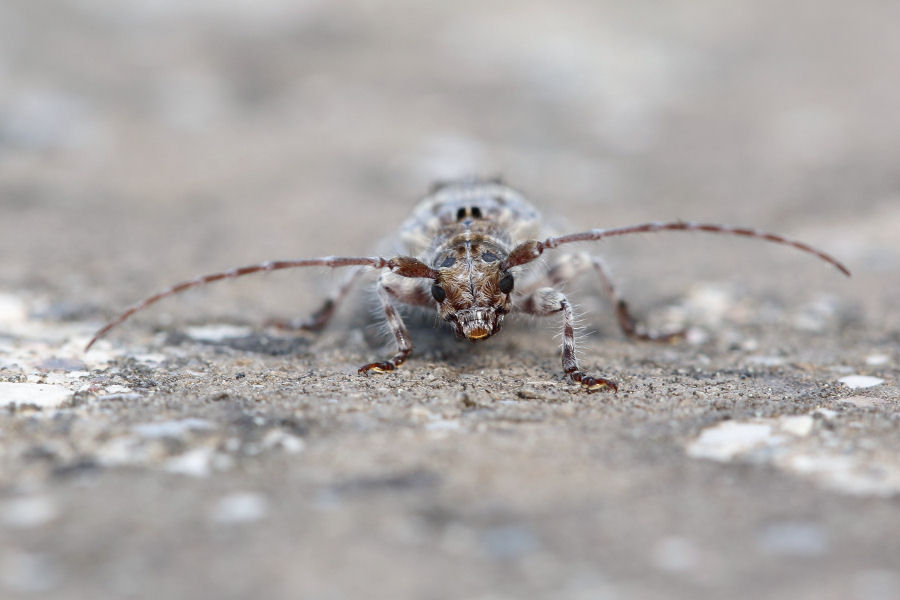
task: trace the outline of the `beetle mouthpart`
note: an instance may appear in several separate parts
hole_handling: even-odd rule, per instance
[[[467,336],[470,339],[475,340],[479,340],[487,337],[492,333],[488,330],[483,328],[478,328],[468,333]]]
[[[486,310],[482,310],[470,309],[457,312],[458,323],[462,335],[468,339],[475,340],[485,339],[494,333],[494,329],[492,323],[492,311]]]

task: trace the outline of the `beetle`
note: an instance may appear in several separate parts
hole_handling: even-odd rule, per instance
[[[525,273],[523,267],[540,259],[544,253],[575,242],[592,242],[616,236],[665,231],[688,231],[740,236],[785,245],[818,257],[849,276],[849,270],[833,256],[802,242],[752,228],[690,221],[656,222],[558,235],[547,228],[541,214],[520,192],[499,180],[466,180],[436,184],[399,228],[397,239],[405,253],[391,258],[334,256],[264,262],[189,279],[137,302],[101,328],[87,344],[86,350],[113,328],[137,312],[169,296],[213,282],[263,272],[304,267],[352,268],[348,277],[308,320],[280,324],[289,328],[314,331],[325,327],[355,282],[364,273],[373,269],[381,271],[375,288],[388,326],[396,342],[396,351],[390,358],[360,366],[359,374],[391,372],[406,362],[414,346],[394,303],[430,308],[461,337],[477,343],[498,333],[507,314],[521,313],[542,317],[561,314],[563,327],[562,367],[566,376],[587,391],[618,390],[612,379],[588,375],[581,370],[576,357],[573,307],[559,286],[582,276],[586,270],[593,271],[600,279],[615,308],[620,327],[627,336],[645,340],[664,341],[679,337],[682,332],[659,334],[648,332],[636,322],[624,300],[620,298],[601,259],[594,255],[578,261],[573,254],[557,253],[538,274]]]

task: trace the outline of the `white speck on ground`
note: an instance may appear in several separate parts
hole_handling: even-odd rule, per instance
[[[891,453],[876,453],[859,451],[851,453],[839,453],[832,449],[833,444],[812,435],[815,425],[814,415],[820,415],[827,420],[833,420],[838,413],[829,409],[818,408],[810,415],[799,415],[749,421],[726,421],[708,428],[687,445],[687,454],[692,457],[714,460],[721,462],[740,461],[771,463],[789,472],[809,477],[827,487],[847,494],[888,496],[900,493],[900,461]]]
[[[122,401],[140,400],[141,395],[128,387],[120,385],[112,385],[105,388],[105,393],[97,396],[97,402]]]
[[[272,429],[263,436],[262,443],[263,448],[268,449],[278,449],[290,454],[297,454],[303,451],[305,447],[304,439],[280,429]]]
[[[13,407],[35,407],[41,409],[60,407],[71,399],[73,392],[67,388],[59,385],[32,383],[22,383],[0,382],[0,406]]]
[[[817,407],[812,413],[814,416],[818,416],[828,421],[835,419],[839,413],[835,410],[821,407]]]
[[[432,432],[443,432],[456,431],[460,429],[460,421],[457,419],[436,419],[425,424],[425,430]]]
[[[859,452],[852,455],[839,454],[831,450],[821,449],[814,449],[807,451],[799,451],[783,456],[775,463],[791,471],[808,476],[831,489],[852,495],[869,496],[892,496],[900,494],[900,461],[895,454],[889,453],[873,456]]]
[[[222,524],[234,524],[255,522],[265,517],[268,511],[268,500],[263,494],[252,492],[238,492],[220,498],[212,510],[210,517],[212,521]]]
[[[51,522],[57,518],[59,510],[52,498],[44,495],[35,495],[8,499],[0,504],[0,517],[5,525],[16,528],[27,528],[38,527]]]
[[[152,464],[166,455],[160,444],[150,444],[138,437],[129,435],[130,436],[118,436],[107,440],[95,449],[94,454],[96,461],[101,465],[109,467],[130,466]]]
[[[689,456],[696,458],[703,458],[721,461],[729,461],[737,456],[746,454],[755,449],[773,442],[773,428],[771,424],[759,422],[745,422],[727,421],[701,431],[700,436],[689,445],[687,451]]]
[[[886,365],[890,361],[890,357],[886,354],[877,353],[875,354],[870,354],[865,358],[865,362],[867,366],[882,366]]]
[[[180,438],[193,431],[207,431],[213,429],[213,423],[205,419],[193,418],[187,418],[178,420],[152,422],[139,424],[132,426],[132,431],[138,435],[145,438],[162,438],[167,437],[176,438]]]
[[[884,379],[872,376],[856,375],[851,375],[839,379],[839,382],[852,389],[856,389],[874,387],[880,385],[885,381]]]
[[[736,306],[734,290],[729,285],[725,284],[709,282],[703,282],[692,285],[686,294],[682,304],[688,320],[692,322],[700,322],[709,327],[719,326],[725,318],[727,313]]]
[[[20,297],[7,293],[0,293],[0,325],[7,327],[11,325],[24,322],[27,318],[28,309],[26,303]]]
[[[109,394],[116,394],[114,395],[132,393],[134,390],[126,386],[118,385],[110,385],[105,388],[105,391]]]
[[[814,418],[809,415],[797,415],[795,416],[785,416],[780,418],[778,422],[783,431],[798,437],[803,437],[810,434],[814,425]]]
[[[214,453],[213,449],[206,447],[200,447],[188,451],[180,455],[174,457],[165,462],[163,466],[164,470],[174,473],[196,477],[206,477],[211,473],[213,464]]]
[[[210,325],[196,326],[185,328],[185,333],[194,340],[211,343],[221,342],[227,339],[245,337],[252,333],[252,328],[244,326],[238,326],[227,324],[208,324]]]

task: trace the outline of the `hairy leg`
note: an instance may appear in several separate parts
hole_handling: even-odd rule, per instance
[[[413,345],[408,331],[401,317],[393,304],[392,298],[407,304],[420,305],[428,305],[433,302],[427,289],[418,281],[402,278],[390,273],[384,273],[378,281],[376,290],[384,312],[387,324],[395,339],[397,346],[397,351],[395,355],[386,361],[370,363],[359,368],[359,373],[393,371],[404,363],[413,350]]]
[[[562,313],[563,319],[562,367],[566,375],[572,380],[580,384],[589,391],[594,391],[602,389],[617,391],[617,386],[614,381],[604,378],[590,376],[581,371],[576,358],[574,330],[574,317],[571,305],[565,295],[552,288],[542,288],[536,290],[520,299],[515,306],[516,311],[541,317]]]
[[[650,332],[632,315],[626,301],[620,297],[609,273],[609,269],[599,256],[591,256],[585,253],[571,253],[558,256],[551,266],[543,282],[537,282],[533,287],[537,288],[541,283],[555,287],[580,280],[590,268],[599,276],[605,292],[616,312],[616,316],[621,330],[627,337],[644,341],[665,342],[676,341],[684,337],[685,332],[662,333]]]

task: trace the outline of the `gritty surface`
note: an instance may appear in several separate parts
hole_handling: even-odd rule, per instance
[[[900,188],[895,159],[900,133],[896,2],[822,3],[524,3],[503,10],[478,3],[152,2],[6,0],[0,7],[0,474],[0,595],[4,598],[421,598],[432,599],[759,598],[891,600],[900,597],[900,245]],[[387,355],[363,285],[325,333],[292,335],[265,327],[266,319],[305,316],[339,276],[319,271],[281,273],[213,286],[164,303],[128,322],[86,354],[82,347],[105,318],[150,292],[193,275],[269,259],[368,253],[396,226],[434,178],[502,174],[545,211],[583,229],[678,218],[728,222],[777,231],[823,247],[849,264],[853,278],[791,250],[713,236],[656,235],[599,244],[632,307],[654,327],[690,327],[687,342],[660,346],[624,340],[595,280],[569,290],[581,313],[580,357],[587,372],[616,379],[619,393],[584,393],[560,374],[557,319],[512,324],[482,345],[463,344],[427,321],[412,330],[416,351],[399,373],[361,378],[356,367]]]

